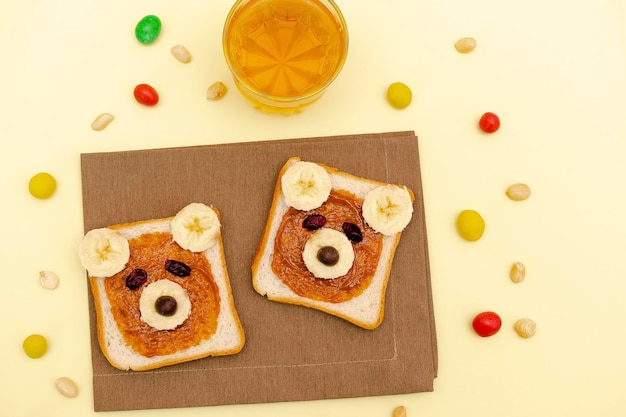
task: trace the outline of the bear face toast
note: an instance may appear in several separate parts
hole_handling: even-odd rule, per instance
[[[286,162],[279,174],[268,219],[252,267],[253,286],[258,293],[274,301],[305,306],[334,315],[366,329],[373,329],[381,325],[384,315],[385,293],[394,254],[402,232],[412,218],[414,196],[412,191],[406,187],[384,183],[354,176],[321,164],[306,162],[294,157]]]
[[[104,355],[114,367],[125,370],[143,371],[210,356],[235,354],[244,347],[244,335],[233,300],[224,256],[218,209],[198,203],[193,203],[180,210],[174,217],[116,225],[89,231],[82,240],[79,251],[81,262],[87,270],[95,305],[99,344]]]

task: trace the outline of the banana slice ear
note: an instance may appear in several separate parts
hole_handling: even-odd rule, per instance
[[[331,185],[330,174],[321,166],[312,162],[298,161],[291,164],[283,174],[281,178],[281,187],[286,204],[298,210],[305,211],[314,209],[322,205],[330,195]]]
[[[216,243],[220,233],[221,224],[218,215],[214,209],[202,203],[190,203],[178,212],[172,220],[170,224],[174,241],[182,248],[194,252],[202,252],[210,248]]]
[[[387,184],[376,188],[369,192],[365,197],[362,208],[362,213],[364,218],[368,225],[378,232],[387,235],[394,235],[399,232],[403,231],[410,221],[413,213],[413,200],[407,188],[391,184]]]
[[[100,228],[91,230],[85,234],[79,247],[79,257],[82,265],[88,272],[90,276],[97,277],[109,277],[114,275],[123,270],[130,258],[130,250],[128,240],[118,231],[107,228]]]

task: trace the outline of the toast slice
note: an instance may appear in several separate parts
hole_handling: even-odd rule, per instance
[[[401,231],[390,235],[385,235],[372,229],[364,219],[362,213],[363,201],[372,190],[389,184],[352,175],[318,163],[330,176],[331,190],[329,198],[318,208],[306,211],[298,210],[288,205],[281,184],[281,179],[289,167],[301,160],[297,157],[292,157],[283,166],[278,176],[266,225],[257,249],[252,267],[252,281],[255,291],[273,301],[304,306],[333,315],[366,329],[375,329],[382,323],[384,316],[385,295],[395,251],[401,236]],[[302,252],[306,243],[312,232],[303,226],[305,218],[321,213],[328,220],[323,227],[342,231],[344,222],[356,224],[362,234],[362,241],[352,243],[355,259],[348,273],[335,279],[322,279],[315,276],[304,263]],[[414,195],[410,189],[403,187],[409,193],[411,214]],[[282,251],[294,252],[285,263]],[[285,272],[284,264],[292,264],[293,268]]]
[[[128,241],[130,253],[128,262],[120,272],[108,277],[97,277],[89,274],[89,281],[95,305],[98,341],[103,354],[114,367],[123,370],[143,371],[211,356],[237,354],[244,346],[245,338],[232,295],[220,231],[217,235],[215,244],[204,251],[194,252],[182,248],[173,239],[171,227],[172,217],[110,226],[106,229],[117,231]],[[149,310],[157,309],[156,299],[164,295],[173,297],[177,302],[177,315],[185,305],[189,308],[187,317],[182,317],[182,323],[161,325],[149,320],[145,309],[140,304],[148,305]],[[149,293],[148,288],[155,288],[165,281],[169,284]],[[151,311],[157,320],[170,318]],[[181,272],[181,263],[189,268],[187,275]],[[210,207],[219,217],[219,213],[216,208]],[[170,261],[168,269],[163,266]]]

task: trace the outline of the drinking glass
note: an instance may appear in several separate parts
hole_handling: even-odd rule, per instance
[[[339,74],[346,60],[348,48],[348,35],[345,19],[333,0],[237,0],[226,18],[223,34],[223,47],[226,60],[237,87],[243,95],[261,110],[271,113],[289,114],[298,112],[319,99]]]

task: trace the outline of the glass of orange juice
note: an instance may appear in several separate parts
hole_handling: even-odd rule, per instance
[[[332,0],[237,0],[228,14],[223,31],[223,48],[227,63],[233,75],[235,84],[242,94],[261,110],[272,113],[288,114],[297,112],[319,99],[327,88],[339,74],[347,57],[348,43],[347,27],[342,13]]]

